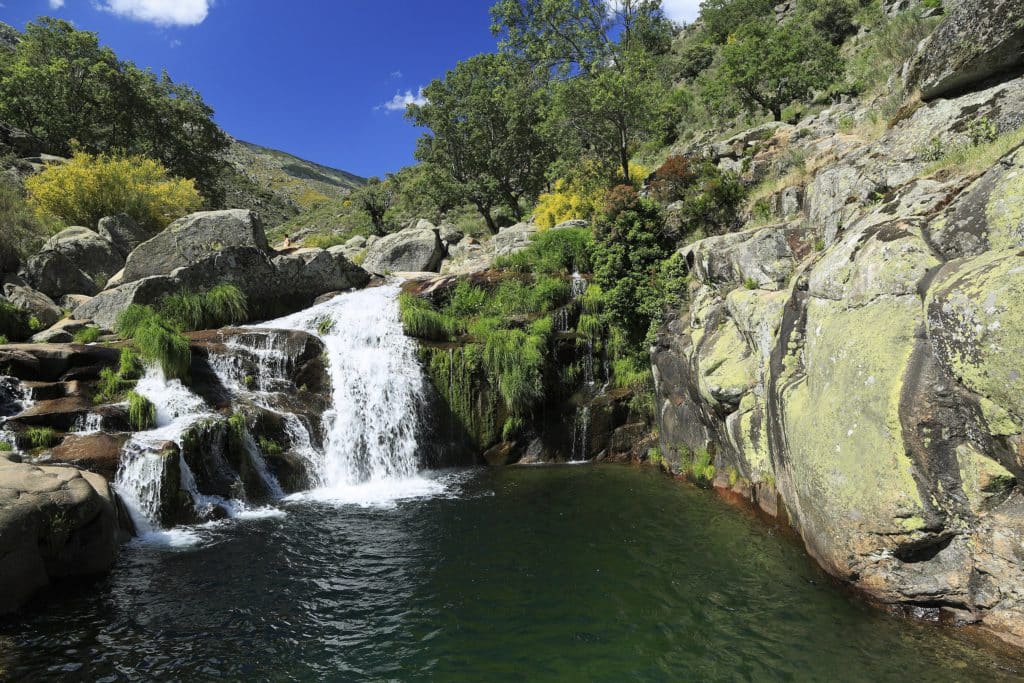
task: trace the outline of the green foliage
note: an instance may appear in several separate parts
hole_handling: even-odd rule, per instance
[[[748,277],[743,281],[744,288],[750,290],[754,290],[758,288],[758,282],[754,278]]]
[[[47,233],[51,231],[51,226],[37,216],[26,201],[21,190],[12,182],[6,179],[0,179],[0,271],[15,271],[20,260],[38,251]]]
[[[129,406],[129,423],[134,430],[139,431],[143,431],[151,429],[156,426],[156,409],[153,403],[143,396],[133,391],[127,392],[127,399]]]
[[[454,317],[437,311],[428,300],[410,293],[402,293],[399,297],[399,303],[401,318],[404,330],[407,335],[424,339],[439,341],[444,341],[462,332],[461,322]]]
[[[689,464],[689,472],[692,478],[699,483],[708,483],[713,480],[716,472],[716,467],[712,464],[713,458],[710,452],[706,448],[702,448],[693,453],[693,459]]]
[[[349,197],[350,201],[362,210],[369,218],[373,227],[373,234],[380,236],[386,235],[386,229],[384,219],[387,212],[393,203],[395,194],[393,184],[387,181],[382,181],[378,178],[373,177],[368,180],[366,185],[354,191]]]
[[[722,49],[720,67],[714,89],[710,93],[711,98],[737,95],[745,108],[752,113],[762,110],[770,112],[777,121],[782,119],[782,109],[795,100],[807,100],[815,91],[826,88],[843,73],[843,62],[836,47],[820,35],[808,24],[796,20],[777,25],[773,18],[744,24]]]
[[[317,329],[318,335],[325,336],[329,334],[333,331],[335,324],[333,319],[329,317],[324,317],[317,322]]]
[[[124,338],[132,340],[141,359],[147,363],[159,364],[168,379],[188,379],[191,360],[191,353],[189,343],[175,324],[162,316],[155,310],[148,306],[131,305],[118,316],[115,326],[116,332]]]
[[[235,285],[220,284],[204,292],[184,292],[166,296],[159,303],[159,313],[185,331],[209,329],[245,322],[248,318],[248,305],[246,295]]]
[[[871,29],[850,59],[846,72],[846,89],[867,94],[885,94],[890,77],[901,70],[903,64],[915,55],[920,42],[929,35],[939,20],[938,18],[923,18],[917,11],[903,12],[891,17],[883,14],[876,1],[867,7],[872,13],[863,12],[856,18],[859,24],[868,25]],[[889,105],[892,111],[884,112],[886,116],[894,112],[901,102],[894,99]],[[901,93],[893,93],[894,97],[902,98]]]
[[[427,172],[434,176],[434,186],[448,188],[453,194],[453,203],[470,202],[476,207],[492,233],[498,232],[492,210],[502,204],[517,221],[523,218],[522,199],[536,197],[545,183],[545,172],[553,156],[552,148],[541,126],[547,93],[539,76],[525,62],[506,55],[483,54],[462,61],[442,79],[435,80],[424,89],[425,105],[410,105],[407,116],[414,124],[431,130],[418,141],[416,158],[426,163]]]
[[[18,435],[19,442],[26,444],[26,448],[35,449],[49,448],[55,445],[60,441],[60,437],[54,429],[50,427],[31,427]]]
[[[103,368],[100,373],[99,379],[96,385],[96,390],[92,400],[98,404],[115,402],[120,400],[122,395],[130,385],[122,376],[122,375],[111,368]]]
[[[228,417],[227,422],[229,432],[233,438],[239,440],[243,439],[248,430],[248,427],[245,415],[240,412],[234,412]]]
[[[117,58],[111,49],[100,46],[96,33],[80,31],[65,21],[44,17],[28,25],[13,51],[0,53],[0,120],[27,131],[42,141],[44,150],[69,157],[75,140],[89,153],[122,153],[145,156],[161,161],[175,176],[194,179],[210,200],[223,165],[220,154],[228,147],[228,138],[213,121],[213,111],[192,88],[173,82],[166,73],[158,75]]]
[[[50,164],[40,173],[26,179],[25,184],[29,202],[41,215],[56,217],[67,224],[95,226],[102,217],[122,213],[127,214],[152,232],[160,230],[173,220],[200,208],[202,201],[192,180],[173,179],[159,162],[140,156],[123,157],[104,155],[94,156],[78,150],[69,161],[61,164]]]
[[[770,0],[705,0],[701,3],[699,18],[708,37],[716,43],[723,44],[745,24],[753,20],[770,17],[774,20],[773,13],[774,2]]]
[[[266,456],[275,457],[283,454],[284,450],[281,444],[273,440],[265,438],[261,436],[258,441],[261,452]]]
[[[813,27],[816,32],[834,45],[841,45],[844,39],[856,32],[857,26],[856,17],[862,5],[861,0],[798,0],[796,15],[790,21],[804,22]]]
[[[9,452],[13,451],[13,444],[7,441],[0,440],[0,452]]]
[[[4,335],[0,334],[0,345],[5,345],[10,343],[9,339]]]
[[[74,333],[73,338],[74,342],[80,344],[90,344],[95,342],[101,337],[101,330],[97,327],[86,327]]]
[[[142,375],[144,371],[142,362],[138,354],[134,349],[128,348],[123,348],[120,353],[118,374],[124,379],[130,380],[139,379]]]

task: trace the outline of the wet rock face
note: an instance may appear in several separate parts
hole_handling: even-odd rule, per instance
[[[686,472],[701,450],[710,452],[715,486],[748,498],[770,514],[786,515],[801,535],[809,551],[826,569],[888,603],[945,609],[957,619],[984,622],[1009,640],[1024,644],[1024,614],[1019,539],[1024,538],[1024,497],[1018,485],[1024,473],[1024,273],[1024,153],[1016,149],[974,177],[957,169],[930,177],[918,177],[926,163],[914,156],[913,145],[943,125],[953,141],[971,110],[1009,122],[1024,111],[1024,90],[1017,79],[954,99],[931,102],[872,144],[823,166],[810,182],[804,220],[702,240],[681,251],[692,274],[689,302],[662,328],[652,354],[661,447],[667,463],[675,472]]]

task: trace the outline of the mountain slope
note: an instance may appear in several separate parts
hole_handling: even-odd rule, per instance
[[[230,167],[224,181],[225,198],[224,205],[235,208],[250,208],[260,212],[267,227],[271,228],[317,205],[342,196],[365,183],[365,179],[350,173],[303,159],[289,153],[234,139],[223,157]]]

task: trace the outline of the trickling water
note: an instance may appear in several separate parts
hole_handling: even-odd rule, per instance
[[[83,435],[99,433],[102,429],[102,416],[97,413],[90,412],[78,418],[75,422],[71,429],[72,432]]]
[[[571,293],[573,298],[578,298],[584,294],[589,284],[587,280],[578,272],[574,272],[572,275],[571,284]]]
[[[582,406],[577,409],[576,415],[574,421],[574,427],[572,447],[571,461],[577,462],[586,460],[588,455],[589,447],[590,411],[589,406]]]
[[[418,461],[419,410],[424,402],[425,379],[416,357],[415,343],[404,335],[400,321],[397,299],[399,288],[395,283],[338,296],[304,311],[260,325],[265,328],[304,330],[319,337],[325,345],[332,385],[332,407],[323,415],[324,447],[320,454],[319,485],[330,499],[348,498],[351,487],[361,487],[375,495],[403,495],[420,493],[424,487],[433,489],[437,483],[417,477]]]
[[[584,379],[587,385],[595,385],[594,369],[593,346],[592,341],[588,340],[585,343],[585,354],[583,362]]]

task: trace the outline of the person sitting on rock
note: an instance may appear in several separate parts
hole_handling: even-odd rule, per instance
[[[292,246],[289,234],[286,233],[284,236],[283,245],[283,249],[288,249]]]

